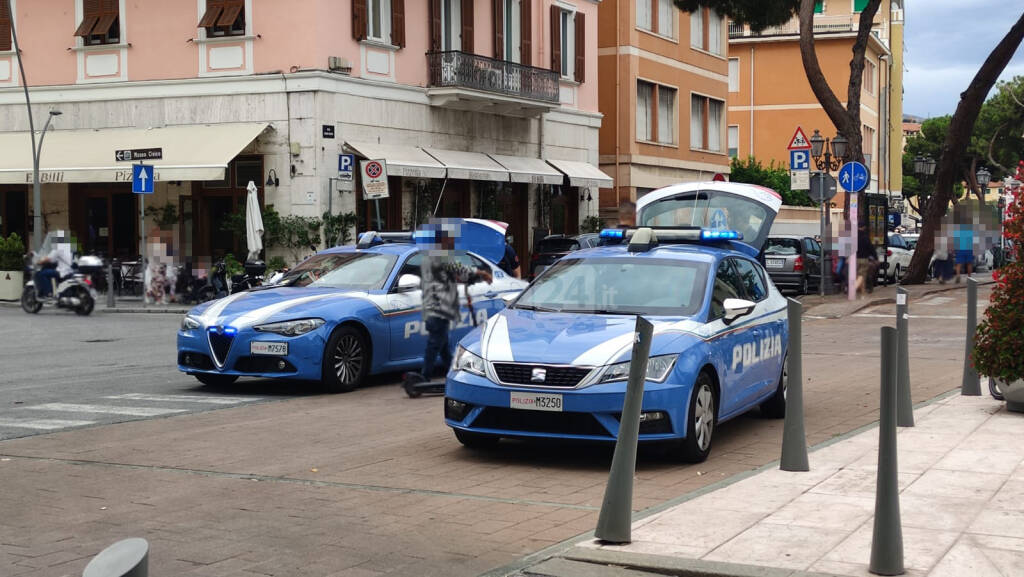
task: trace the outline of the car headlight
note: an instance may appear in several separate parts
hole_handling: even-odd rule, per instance
[[[201,324],[198,320],[193,317],[187,315],[183,317],[181,325],[181,330],[185,331],[200,328]]]
[[[452,364],[451,369],[455,371],[464,371],[481,376],[485,376],[485,362],[483,358],[470,352],[462,346],[459,346]]]
[[[661,355],[649,358],[647,365],[646,376],[646,380],[656,382],[662,382],[667,378],[677,360],[678,354],[671,354],[669,355]],[[600,383],[624,380],[628,379],[631,361],[626,361],[607,366],[600,378]]]
[[[307,318],[266,324],[255,326],[254,329],[258,331],[275,333],[285,336],[296,336],[304,334],[317,329],[325,323],[324,319],[316,318]]]

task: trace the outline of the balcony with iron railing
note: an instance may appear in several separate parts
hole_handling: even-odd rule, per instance
[[[560,95],[559,73],[549,70],[457,51],[427,52],[428,72],[428,95],[438,100],[437,104],[444,106],[455,103],[457,107],[465,108],[467,103],[474,103],[478,105],[497,104],[514,105],[518,103],[522,109],[548,109],[558,106]]]
[[[750,37],[794,36],[799,35],[800,30],[798,18],[794,18],[785,24],[769,27],[759,32],[755,32],[747,26],[730,21],[728,27],[729,38],[734,39]],[[860,14],[852,13],[848,15],[834,16],[815,16],[813,26],[815,35],[843,33],[854,33],[858,31]],[[888,40],[885,33],[886,27],[882,26],[877,17],[874,25],[882,27],[875,31],[876,36],[883,41]]]

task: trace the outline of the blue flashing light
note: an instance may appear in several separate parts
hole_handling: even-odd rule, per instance
[[[700,237],[702,241],[716,241],[739,240],[743,239],[742,233],[732,230],[724,230],[702,229]]]
[[[626,229],[604,229],[600,231],[599,236],[600,238],[615,239],[621,239],[625,238]]]
[[[233,335],[237,333],[237,329],[233,327],[224,327],[224,334],[229,335]]]

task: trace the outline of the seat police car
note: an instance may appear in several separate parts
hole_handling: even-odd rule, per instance
[[[228,384],[243,376],[320,381],[327,392],[348,392],[358,386],[370,374],[420,368],[427,335],[421,314],[420,263],[430,245],[417,242],[419,234],[366,232],[355,247],[337,247],[322,251],[293,268],[278,284],[238,293],[199,305],[187,313],[177,334],[177,368],[207,385]],[[463,315],[452,331],[452,343],[505,306],[503,298],[520,292],[527,283],[504,273],[495,263],[504,255],[504,224],[467,218],[457,222],[456,259],[465,266],[490,270],[494,282],[461,286]],[[473,303],[473,317],[466,300],[466,289]]]
[[[716,425],[758,406],[768,415],[781,418],[785,413],[787,320],[786,302],[756,259],[782,199],[768,188],[719,182],[676,185],[647,194],[638,205],[638,228],[605,230],[600,234],[611,245],[569,253],[533,281],[514,302],[461,341],[446,381],[445,420],[465,446],[487,446],[504,437],[614,441],[618,433],[637,315],[652,322],[655,329],[645,378],[639,441],[675,443],[683,460],[697,462],[707,459]]]

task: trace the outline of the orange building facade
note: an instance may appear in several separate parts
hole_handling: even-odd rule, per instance
[[[604,117],[599,136],[599,162],[601,170],[613,178],[616,188],[601,191],[601,216],[610,221],[617,220],[619,203],[631,201],[656,188],[687,181],[710,180],[714,174],[729,172],[729,158],[726,144],[726,123],[728,76],[728,41],[726,20],[708,9],[692,14],[678,11],[671,0],[606,0],[600,5],[598,39],[599,110]]]
[[[764,163],[789,166],[788,143],[799,125],[809,138],[817,128],[823,137],[833,137],[837,131],[814,96],[804,70],[800,53],[798,20],[756,33],[746,27],[730,23],[728,61],[728,116],[727,138],[729,155],[744,158],[751,156]],[[902,26],[902,12],[897,1],[885,0],[876,15],[866,51],[860,110],[864,153],[870,157],[871,182],[866,191],[888,193],[893,186],[899,191],[901,175],[893,175],[891,157],[900,154],[902,134],[899,129],[903,86],[895,86],[892,68],[902,69],[902,43],[892,44],[893,20]],[[845,106],[850,72],[850,61],[861,9],[867,0],[829,0],[818,3],[814,22],[816,52],[822,70],[832,90]]]

